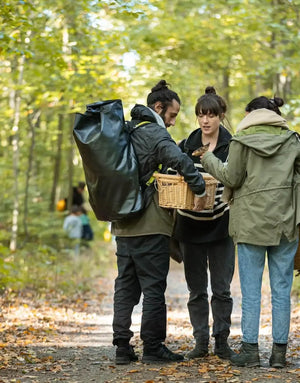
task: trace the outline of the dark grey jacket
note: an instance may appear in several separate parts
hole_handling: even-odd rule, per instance
[[[187,154],[183,153],[171,137],[159,115],[149,108],[142,105],[136,105],[131,112],[132,120],[129,125],[133,129],[131,133],[131,140],[135,150],[139,165],[140,178],[141,184],[144,188],[148,207],[135,217],[129,218],[125,218],[118,222],[112,223],[112,233],[117,236],[123,236],[127,237],[160,234],[171,236],[173,228],[173,216],[168,209],[162,208],[158,206],[157,192],[153,184],[147,187],[146,183],[151,177],[154,172],[159,169],[159,165],[162,164],[162,172],[169,168],[176,169],[184,178],[193,192],[200,196],[205,193],[205,183],[202,177]],[[136,128],[133,127],[142,122],[148,122]]]
[[[202,177],[194,166],[193,161],[184,153],[180,150],[168,132],[159,116],[151,109],[142,105],[137,105],[131,110],[132,123],[133,127],[142,122],[151,122],[132,129],[131,138],[138,161],[139,165],[140,177],[141,184],[144,185],[151,177],[154,172],[158,169],[161,163],[163,167],[163,171],[169,168],[175,169],[182,175],[192,191],[198,195],[202,195],[205,190],[205,183]]]

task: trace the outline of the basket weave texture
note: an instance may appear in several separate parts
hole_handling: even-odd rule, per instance
[[[161,207],[183,209],[188,210],[192,210],[194,206],[194,193],[190,189],[187,184],[184,180],[183,176],[177,175],[173,175],[156,173],[154,176],[156,178],[157,188],[159,195],[159,204]],[[209,175],[203,175],[206,185],[206,192],[207,196],[206,203],[204,209],[212,209],[214,205],[215,199],[215,192],[217,183],[216,179]]]
[[[295,255],[294,262],[294,270],[300,270],[300,240],[299,243],[297,251]],[[299,230],[299,237],[300,235],[300,228]]]

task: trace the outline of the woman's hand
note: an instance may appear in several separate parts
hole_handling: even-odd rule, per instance
[[[200,157],[204,155],[209,149],[210,143],[207,143],[207,144],[200,147],[192,152],[192,156],[200,156]]]
[[[194,199],[194,206],[193,211],[199,211],[197,212],[204,210],[205,205],[207,198],[206,194],[205,196],[201,197],[199,197],[195,196]]]
[[[200,160],[202,160],[202,159],[206,153],[210,151],[209,149],[208,151],[207,151],[201,155],[200,156]]]

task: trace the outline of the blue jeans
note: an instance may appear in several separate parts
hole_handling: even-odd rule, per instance
[[[258,343],[261,299],[261,295],[262,277],[265,264],[265,255],[267,254],[272,301],[272,335],[274,343],[286,344],[288,340],[289,329],[290,325],[290,296],[293,279],[293,270],[294,258],[298,244],[298,240],[290,242],[283,236],[278,246],[261,246],[242,243],[238,245],[238,252],[239,272],[242,295],[242,327],[243,341],[249,343]]]

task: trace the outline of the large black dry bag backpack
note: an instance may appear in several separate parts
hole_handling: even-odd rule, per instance
[[[81,156],[89,195],[89,200],[92,208],[98,220],[107,221],[116,221],[137,213],[143,208],[143,198],[139,181],[138,170],[138,166],[134,150],[130,140],[130,134],[124,119],[122,100],[114,100],[102,101],[87,105],[86,113],[76,113],[73,134]]]

